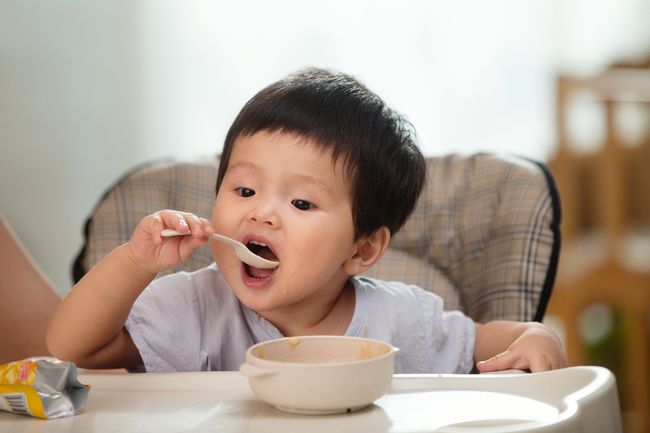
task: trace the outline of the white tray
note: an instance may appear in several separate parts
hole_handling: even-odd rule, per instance
[[[92,385],[85,411],[74,417],[45,421],[7,413],[0,413],[0,431],[13,433],[50,432],[185,432],[303,432],[307,433],[382,432],[552,432],[621,433],[622,429],[614,376],[606,369],[599,367],[574,367],[566,369],[534,374],[444,375],[395,375],[391,391],[366,409],[353,413],[319,416],[295,415],[284,413],[256,399],[249,387],[246,379],[236,372],[149,374],[80,374],[80,381]]]

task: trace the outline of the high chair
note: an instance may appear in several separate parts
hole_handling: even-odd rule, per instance
[[[477,321],[483,322],[495,319],[542,321],[554,282],[560,246],[560,204],[551,173],[541,164],[520,158],[483,154],[465,156],[453,155],[427,158],[428,179],[416,209],[403,228],[393,239],[383,258],[367,275],[414,284],[442,295],[448,309],[460,309]],[[175,209],[188,211],[209,219],[214,200],[218,158],[206,157],[195,161],[161,161],[137,168],[123,177],[105,193],[86,222],[84,232],[85,242],[74,263],[73,272],[75,281],[110,251],[128,240],[139,220],[146,215],[162,209]],[[209,249],[203,246],[179,269],[192,270],[208,265],[212,260]]]

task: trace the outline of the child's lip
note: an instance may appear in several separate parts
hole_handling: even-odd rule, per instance
[[[272,284],[276,277],[278,273],[278,268],[273,269],[270,275],[263,279],[255,278],[248,274],[247,269],[248,265],[242,262],[241,265],[241,274],[242,280],[246,286],[252,289],[263,289],[267,288]]]
[[[241,241],[244,245],[248,245],[248,243],[252,241],[259,242],[265,244],[268,249],[274,254],[279,262],[279,257],[277,252],[270,240],[266,237],[262,235],[254,234],[247,234]]]

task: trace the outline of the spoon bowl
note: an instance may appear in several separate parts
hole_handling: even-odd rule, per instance
[[[245,263],[253,267],[261,269],[272,269],[278,267],[280,262],[268,260],[255,254],[251,251],[242,243],[226,236],[215,233],[211,235],[212,239],[229,244],[233,247],[238,258]],[[175,230],[166,229],[161,232],[161,236],[166,237],[181,236],[188,235],[191,233],[182,233]]]

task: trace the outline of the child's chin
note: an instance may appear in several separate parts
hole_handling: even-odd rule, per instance
[[[249,309],[256,312],[260,315],[264,315],[265,312],[269,312],[274,310],[281,306],[277,304],[277,300],[269,299],[262,299],[254,294],[246,293],[247,294],[238,295],[238,298],[242,304],[243,304]]]

